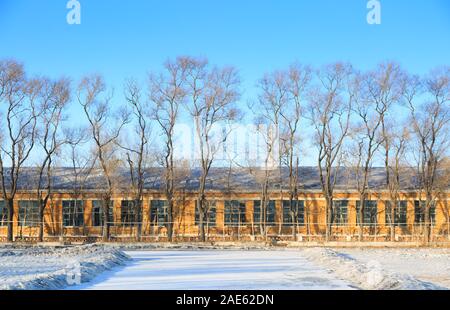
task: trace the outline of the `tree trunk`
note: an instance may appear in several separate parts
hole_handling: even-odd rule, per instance
[[[427,244],[429,244],[430,240],[431,229],[430,216],[430,207],[431,205],[428,199],[427,199],[425,208],[424,213],[424,242]]]
[[[13,242],[14,240],[13,233],[13,226],[14,214],[13,199],[7,199],[6,204],[7,202],[8,218],[7,216],[8,221],[7,228],[7,241],[9,242]]]
[[[201,204],[202,206],[202,202],[199,202],[199,223],[200,241],[202,242],[206,242],[206,235],[205,230],[204,221],[205,215],[204,217],[203,207],[200,207]]]
[[[136,234],[136,238],[137,242],[139,242],[141,241],[142,229],[142,203],[140,199],[136,199],[135,202],[136,209],[135,220],[136,224],[137,222]]]
[[[395,214],[396,208],[397,206],[392,204],[392,201],[391,204],[391,233],[390,231],[391,242],[394,242],[395,240],[395,233],[396,221]]]
[[[168,241],[171,242],[173,241],[173,202],[171,198],[168,203],[168,208],[167,213],[168,211],[167,218],[167,229]]]
[[[42,205],[43,203],[44,202],[40,201],[39,210],[39,231],[38,240],[39,242],[43,242],[44,230],[44,206]]]
[[[364,199],[360,199],[360,203],[359,218],[359,241],[361,241],[363,240],[364,222],[364,213],[365,201]]]
[[[327,208],[327,214],[326,233],[326,240],[327,242],[330,241],[332,233],[333,215],[333,205],[331,200],[330,199],[326,199]]]
[[[205,204],[205,194],[204,196],[206,179],[207,172],[204,171],[204,172],[200,180],[200,184],[198,196],[198,201],[199,223],[199,228],[200,238],[201,242],[206,242],[206,237],[204,221],[206,217],[206,212],[204,202]]]
[[[102,241],[104,242],[108,242],[110,238],[110,223],[108,223],[109,219],[109,212],[110,204],[110,200],[109,198],[105,198],[103,202],[103,222]]]

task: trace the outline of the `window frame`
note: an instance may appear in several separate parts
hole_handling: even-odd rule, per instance
[[[401,200],[397,201],[397,205],[398,204],[395,210],[394,228],[395,227],[406,227],[407,225],[407,218],[408,220],[407,212],[408,214],[407,209],[408,201],[406,200]],[[390,226],[392,225],[390,216],[391,214],[391,201],[385,201],[385,225]]]
[[[69,228],[74,227],[72,228],[84,227],[85,225],[84,217],[85,209],[85,204],[84,200],[81,200],[74,199],[70,200],[63,200],[62,203],[63,226],[64,227]],[[69,208],[75,212],[73,212],[69,213],[69,220],[70,224],[76,224],[74,225],[67,225],[67,213],[64,211],[68,208],[64,205],[68,203],[70,204],[74,203],[76,205]],[[77,205],[78,202],[80,202],[80,205]],[[80,211],[81,208],[81,213]]]
[[[138,222],[137,224],[135,221],[136,211],[135,204],[134,206],[135,201],[131,200],[123,199],[122,201],[121,199],[120,211],[120,215],[121,225],[127,227],[134,227],[138,225],[138,223],[141,223],[142,223],[142,208],[140,208],[138,216]]]
[[[347,226],[348,224],[349,204],[349,200],[345,199],[341,199],[337,200],[333,200],[333,223],[331,223],[335,226]],[[341,220],[337,221],[338,217]],[[345,201],[345,207],[343,204]],[[346,215],[343,218],[342,215]],[[341,211],[345,210],[345,212]]]
[[[19,200],[18,203],[18,226],[23,227],[39,227],[39,221],[40,223],[39,214],[39,201],[35,200]],[[22,219],[23,213],[23,210],[28,210],[31,203],[31,207],[32,205],[31,219],[26,218],[24,222]],[[24,207],[23,204],[28,204]],[[27,214],[26,212],[27,216],[28,218],[28,212]]]
[[[266,213],[266,218],[265,223],[261,222],[261,217],[262,219],[261,212],[262,211],[261,204],[261,200],[254,200],[253,203],[253,221],[254,225],[259,225],[264,224],[267,226],[275,226],[276,224],[276,201],[274,200],[269,200],[267,204]],[[258,212],[255,211],[258,210]]]
[[[210,201],[206,201],[209,205],[207,212],[207,218],[205,224],[209,227],[217,227],[217,203],[214,199]],[[196,200],[195,205],[195,213],[194,218],[195,216],[194,222],[195,220],[195,226],[199,226],[200,218],[199,210],[198,205],[198,200]]]
[[[294,207],[297,211],[297,215],[296,222],[293,222],[293,219],[291,215],[292,210],[291,209],[289,205],[290,200],[283,200],[282,203],[282,216],[283,214],[282,222],[284,227],[300,226],[304,226],[305,224],[305,200],[295,200],[291,201],[293,202],[295,206]]]
[[[367,226],[369,227],[378,225],[378,201],[376,200],[365,200],[365,206],[363,216],[363,221],[362,226]],[[359,226],[361,225],[359,215],[359,211],[361,203],[359,199],[356,202],[356,225]],[[366,216],[369,215],[371,221],[369,222],[366,221]],[[370,209],[368,208],[368,203],[369,203],[369,205],[374,204]],[[375,220],[375,222],[372,222],[373,217]],[[372,211],[369,214],[365,212],[370,212],[368,211]],[[374,209],[375,211],[374,213],[373,211]]]
[[[246,201],[242,200],[226,200],[224,203],[224,226],[231,227],[238,227],[246,225],[247,221],[246,216]]]
[[[168,201],[166,200],[160,200],[156,199],[150,201],[150,211],[149,209],[150,217],[150,224],[153,226],[164,227],[167,225],[168,219]],[[162,222],[159,220],[163,220]]]
[[[419,225],[424,224],[425,218],[424,209],[426,202],[427,201],[421,200],[414,200],[414,221],[415,225]],[[436,222],[436,203],[433,202],[431,207],[429,211],[430,213],[430,221],[433,226]],[[419,205],[422,204],[422,206]]]
[[[8,223],[8,209],[4,200],[0,200],[0,227],[6,227]]]
[[[103,204],[102,206],[103,201],[101,200],[91,200],[92,209],[91,213],[92,227],[102,227],[104,226],[103,219]],[[109,208],[109,211],[107,224],[110,226],[114,226],[114,202],[112,199],[110,202],[111,204]],[[96,216],[98,216],[98,224],[100,225],[97,225],[97,221]],[[101,205],[96,205],[97,203]]]

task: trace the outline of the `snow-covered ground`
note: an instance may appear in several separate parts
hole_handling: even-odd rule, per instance
[[[29,289],[58,289],[66,287],[70,285],[89,281],[99,274],[105,271],[123,264],[130,258],[124,254],[125,253],[109,247],[95,246],[81,246],[79,247],[65,247],[61,248],[47,247],[39,247],[23,248],[19,247],[5,248],[0,248],[0,290]]]
[[[316,248],[284,249],[267,247],[255,248],[243,245],[240,249],[237,245],[231,249],[189,245],[174,248],[171,244],[169,248],[160,247],[140,248],[125,247],[125,253],[114,246],[88,246],[55,248],[51,247],[34,247],[30,248],[12,247],[0,247],[0,289],[148,289],[173,289],[177,290],[218,289],[240,290],[247,289],[271,290],[278,289],[450,289],[450,249],[400,248],[371,249],[367,248]]]
[[[418,280],[422,281],[450,289],[450,249],[424,249],[420,248],[414,249],[371,249],[369,248],[363,249],[348,248],[339,251],[342,253],[348,255],[360,262],[367,264],[375,265],[379,264],[383,270],[389,272],[410,275]]]
[[[146,251],[126,252],[134,260],[126,266],[103,274],[90,283],[76,287],[72,289],[89,289],[106,290],[125,289],[129,290],[138,289],[197,290],[202,289],[239,290],[252,289],[265,290],[304,289],[352,289],[351,284],[338,279],[324,269],[316,266],[301,255],[301,250],[269,251],[216,250],[182,251]]]
[[[428,279],[422,279],[414,275],[414,269],[427,268],[427,265],[434,263],[434,259],[425,260],[411,249],[379,249],[381,250],[369,249],[364,250],[348,249],[310,248],[303,251],[303,255],[313,262],[317,265],[327,269],[339,278],[349,281],[361,289],[378,290],[433,290],[448,289],[441,283],[428,281]],[[440,250],[443,256],[447,255],[447,261],[442,264],[447,266],[441,270],[441,277],[449,277],[450,258],[445,250]],[[403,256],[409,256],[411,259],[407,267],[402,268],[388,267],[389,264],[399,266],[403,264]],[[424,253],[429,253],[430,249],[423,249]],[[402,255],[392,255],[397,252]]]

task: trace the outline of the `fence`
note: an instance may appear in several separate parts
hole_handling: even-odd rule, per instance
[[[298,241],[325,241],[326,223],[294,223],[272,222],[270,224],[264,223],[237,223],[232,225],[209,223],[205,223],[205,232],[207,240],[214,241],[262,241],[275,240]],[[154,223],[130,222],[126,223],[118,222],[109,222],[110,242],[133,241],[152,242],[167,241],[167,222]],[[391,241],[391,227],[384,224],[368,224],[363,224],[363,235],[360,241],[360,226],[353,224],[346,224],[332,225],[332,234],[328,241],[341,241],[345,242],[358,241],[374,242]],[[64,226],[62,222],[45,223],[45,232],[44,237],[45,241],[63,241],[96,242],[102,239],[103,226]],[[395,241],[412,242],[419,242],[424,240],[424,225],[405,223],[395,225]],[[173,222],[173,241],[199,241],[199,225]],[[26,226],[14,222],[14,240],[19,241],[37,241],[39,229],[41,222],[28,222]],[[430,242],[450,242],[450,218],[446,223],[438,226],[433,223],[430,230]],[[0,226],[0,240],[6,241],[6,222],[2,222],[4,226]],[[141,224],[140,235],[138,228]]]

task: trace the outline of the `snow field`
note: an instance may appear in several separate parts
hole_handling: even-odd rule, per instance
[[[420,248],[398,249],[380,249],[358,248],[350,248],[338,250],[345,255],[349,255],[360,263],[366,264],[375,262],[381,266],[387,272],[408,275],[426,283],[433,283],[439,289],[445,288],[450,290],[450,249],[436,248]]]
[[[0,290],[11,290],[30,289],[34,290],[53,289],[59,289],[64,288],[70,285],[89,281],[102,272],[124,264],[130,259],[126,254],[116,249],[93,245],[87,246],[56,248],[45,248],[41,247],[0,249]]]
[[[423,265],[433,264],[433,261],[420,261],[416,258],[411,249],[386,249],[380,250],[366,249],[364,258],[357,249],[341,249],[337,250],[326,248],[310,248],[303,250],[303,255],[316,264],[327,269],[339,278],[350,282],[362,289],[371,290],[432,290],[447,289],[443,286],[417,278],[412,275],[414,269],[419,268]],[[386,268],[390,263],[393,266],[398,266],[403,264],[401,257],[392,256],[392,251],[398,251],[401,253],[410,253],[414,259],[415,264],[410,264],[408,268]],[[450,263],[449,256],[447,256],[447,268],[450,267]],[[383,255],[374,255],[377,251]],[[359,253],[361,255],[354,255]]]
[[[184,244],[159,246],[101,245],[92,245],[72,247],[38,247],[0,246],[0,289],[130,289],[163,289],[186,290],[211,289],[237,290],[254,289],[260,290],[309,289],[361,289],[378,290],[382,289],[399,290],[450,289],[450,249],[424,248],[286,248],[282,249],[259,245],[237,244],[230,248],[218,245],[206,245]]]
[[[133,260],[127,266],[102,274],[93,281],[74,288],[75,289],[104,290],[143,290],[264,290],[284,290],[288,289],[299,290],[319,289],[317,290],[352,289],[350,283],[338,279],[322,268],[316,266],[302,256],[300,250],[272,250],[263,251],[257,250],[182,250],[134,251],[126,252]]]

